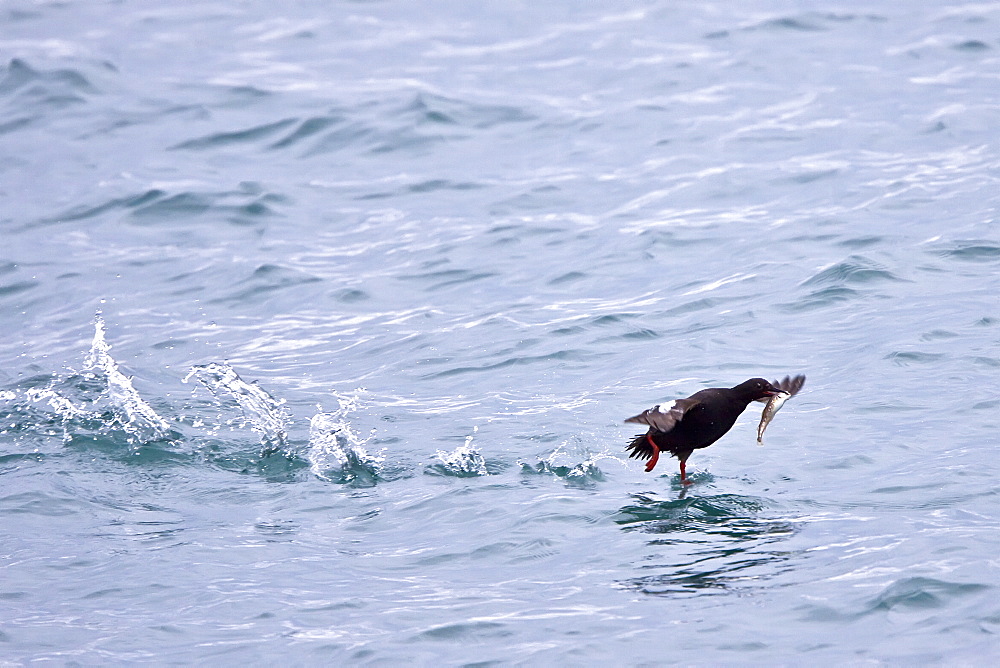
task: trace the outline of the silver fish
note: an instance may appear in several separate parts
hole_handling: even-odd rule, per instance
[[[787,375],[782,381],[775,381],[771,383],[782,391],[780,393],[769,398],[765,407],[762,413],[761,420],[758,426],[758,444],[762,444],[762,438],[765,430],[776,414],[787,400],[798,393],[801,389],[806,379],[805,375],[797,375],[793,377]],[[757,401],[764,401],[763,398]]]
[[[761,419],[757,431],[757,442],[762,445],[762,437],[768,425],[783,405],[793,394],[783,391],[770,397],[762,413]]]

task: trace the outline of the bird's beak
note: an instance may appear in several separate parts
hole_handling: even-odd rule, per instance
[[[772,386],[772,388],[766,391],[766,397],[761,399],[756,400],[762,402],[767,400],[767,398],[784,394],[788,394],[784,390]]]

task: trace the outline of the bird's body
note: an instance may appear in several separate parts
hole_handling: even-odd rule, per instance
[[[647,433],[636,436],[627,447],[630,457],[649,460],[645,471],[650,471],[655,467],[661,450],[679,458],[682,483],[686,481],[685,463],[694,450],[710,446],[731,429],[740,415],[751,402],[765,399],[785,391],[782,386],[788,383],[790,379],[774,384],[760,378],[753,378],[731,388],[710,388],[699,391],[685,399],[680,399],[663,406],[657,405],[625,421],[649,425]],[[796,391],[800,388],[805,377],[796,377]]]

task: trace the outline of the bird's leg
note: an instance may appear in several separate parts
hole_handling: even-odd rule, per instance
[[[690,480],[687,479],[686,474],[686,459],[680,459],[679,461],[681,481],[681,484],[685,485],[692,484]]]
[[[652,456],[645,468],[645,472],[651,472],[657,464],[660,453],[660,448],[654,441],[651,434],[647,434],[646,437],[647,441],[651,447],[652,451]]]

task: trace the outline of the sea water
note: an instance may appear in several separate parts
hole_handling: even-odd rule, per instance
[[[1000,407],[1000,144],[1000,5],[988,3],[611,2],[14,2],[0,9],[0,664],[468,665],[982,665],[1000,658],[1000,466],[995,455]],[[801,373],[809,378],[755,446],[756,403],[725,437],[687,462],[693,485],[682,487],[672,458],[648,474],[623,449],[637,429],[623,418],[706,387]]]

